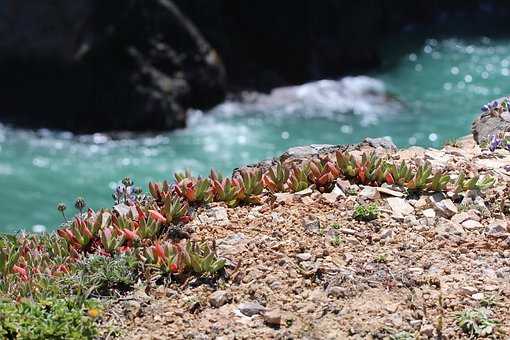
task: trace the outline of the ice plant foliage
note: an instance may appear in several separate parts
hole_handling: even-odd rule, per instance
[[[152,265],[165,273],[177,273],[182,274],[190,272],[199,275],[215,275],[225,267],[225,261],[216,257],[214,242],[211,248],[207,242],[200,243],[184,240],[177,243],[171,243],[161,244],[157,241],[155,245],[145,249],[142,256],[146,262]]]
[[[290,174],[288,181],[288,185],[289,191],[294,192],[298,192],[306,189],[309,185],[308,176],[310,172],[310,168],[308,164],[303,165],[305,166],[299,167],[293,165],[291,169]]]
[[[310,182],[314,184],[317,189],[321,192],[326,192],[330,191],[334,185],[335,180],[339,177],[340,173],[339,169],[327,158],[320,158],[322,159],[311,161],[309,163],[309,178]]]
[[[264,189],[262,178],[262,173],[260,169],[254,169],[252,170],[244,169],[240,171],[240,174],[237,178],[240,189],[238,196],[239,201],[242,202],[258,204],[260,203],[260,196]]]
[[[197,178],[192,177],[191,172],[186,171],[184,174],[180,173],[175,174],[176,181],[174,189],[175,192],[186,200],[189,204],[200,204],[209,203],[213,201],[213,195],[210,181],[207,177],[203,179],[199,177]]]
[[[490,176],[486,176],[480,180],[480,175],[477,175],[468,180],[466,180],[464,172],[461,172],[455,183],[455,192],[461,192],[471,190],[485,190],[493,186],[495,182],[494,178]]]
[[[283,166],[281,162],[277,162],[276,167],[270,167],[268,171],[263,176],[263,184],[266,189],[273,193],[280,192],[285,192],[285,186],[288,180],[289,180],[290,172],[288,168]]]

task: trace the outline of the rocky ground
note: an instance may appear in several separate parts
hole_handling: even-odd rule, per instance
[[[510,152],[501,149],[493,153],[480,150],[470,136],[440,150],[417,148],[395,151],[380,148],[377,152],[390,152],[392,159],[427,160],[437,169],[441,168],[457,174],[460,168],[471,174],[489,174],[497,178],[496,186],[483,193],[445,194],[410,196],[391,188],[360,187],[340,180],[332,193],[323,194],[309,190],[295,194],[269,195],[263,205],[229,209],[218,203],[199,209],[191,225],[193,239],[216,240],[218,254],[228,260],[227,276],[213,282],[200,281],[149,287],[145,286],[111,303],[105,315],[104,336],[117,335],[127,339],[156,339],[179,338],[202,339],[342,339],[347,338],[362,339],[469,338],[468,334],[459,326],[460,316],[483,325],[477,332],[496,338],[504,338],[510,335],[510,231],[505,214],[509,173],[504,166],[510,164]],[[379,217],[369,222],[355,220],[352,213],[357,205],[374,201],[379,207]],[[483,312],[488,317],[475,319],[474,312]]]

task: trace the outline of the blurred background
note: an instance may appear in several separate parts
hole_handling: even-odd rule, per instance
[[[432,0],[401,1],[397,0],[322,1],[150,0],[1,0],[0,13],[0,232],[54,230],[61,221],[55,207],[60,200],[71,206],[75,196],[84,196],[91,208],[112,206],[111,191],[124,176],[131,176],[143,188],[150,181],[170,179],[175,171],[191,168],[195,174],[207,174],[211,166],[227,174],[237,166],[278,155],[290,146],[317,143],[342,144],[358,142],[365,137],[387,137],[400,147],[415,145],[440,147],[446,140],[468,135],[471,123],[485,102],[509,94],[510,60],[510,1]]]

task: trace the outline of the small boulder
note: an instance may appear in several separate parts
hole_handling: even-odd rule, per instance
[[[296,195],[300,197],[310,196],[313,192],[314,191],[310,188],[307,188],[305,189],[295,193],[295,195]]]
[[[376,187],[376,189],[379,193],[384,194],[390,196],[399,197],[403,197],[404,195],[405,194],[399,191],[393,190],[389,188],[382,186],[380,187]]]
[[[337,199],[339,196],[338,194],[334,192],[329,192],[331,193],[324,193],[323,192],[322,197],[324,200],[325,201],[331,204],[332,204],[336,203]]]

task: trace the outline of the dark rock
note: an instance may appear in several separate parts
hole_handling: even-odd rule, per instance
[[[88,0],[43,2],[34,0],[6,1],[0,8],[0,67],[2,90],[0,94],[0,119],[4,122],[31,127],[43,127],[64,129],[80,132],[103,130],[163,130],[184,127],[186,120],[186,109],[191,106],[207,108],[222,101],[225,95],[225,74],[223,65],[218,55],[195,27],[170,0],[132,1],[112,1]]]
[[[257,1],[149,0],[120,1],[84,0],[67,1],[7,0],[0,7],[0,82],[0,121],[31,127],[59,128],[80,132],[129,129],[134,131],[171,129],[185,126],[187,108],[208,108],[222,101],[226,91],[226,67],[231,90],[250,89],[263,90],[325,78],[332,78],[380,65],[380,43],[389,33],[398,32],[415,24],[432,22],[440,15],[462,11],[464,21],[468,22],[481,13],[478,2],[461,0],[443,1],[364,0],[356,2],[328,0],[319,2],[308,0]],[[493,11],[491,21],[503,16],[505,11]],[[479,22],[484,23],[486,19],[483,15]],[[501,7],[509,6],[499,1]],[[498,126],[492,123],[490,130]]]
[[[221,0],[205,2],[201,0],[177,0],[182,9],[197,25],[212,45],[216,47],[225,62],[231,84],[237,89],[242,88],[268,90],[275,87],[301,83],[311,80],[339,77],[338,75],[360,71],[380,65],[381,61],[379,47],[384,37],[393,32],[400,32],[405,28],[411,30],[414,25],[432,22],[440,16],[444,18],[450,13],[462,13],[465,22],[474,22],[473,17],[481,13],[479,1],[452,0],[446,1],[363,0],[354,2],[331,0],[316,1],[310,0],[287,0],[231,1]],[[505,12],[495,9],[491,14],[491,20],[502,16],[506,22]],[[482,26],[486,19],[483,13],[479,21]],[[498,5],[504,7],[505,2],[499,1]]]

